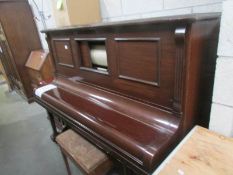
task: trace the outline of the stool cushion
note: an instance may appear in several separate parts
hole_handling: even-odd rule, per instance
[[[71,130],[67,130],[61,134],[56,137],[56,140],[60,147],[83,169],[86,173],[90,173],[96,169],[99,166],[105,162],[108,161],[108,157],[103,152],[98,149],[93,145],[75,132]]]

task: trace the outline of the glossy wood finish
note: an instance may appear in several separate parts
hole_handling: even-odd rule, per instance
[[[115,38],[115,41],[117,41],[117,47],[116,51],[117,53],[118,77],[122,79],[130,80],[151,85],[159,86],[160,72],[160,61],[161,57],[160,53],[161,51],[160,42],[160,38],[153,38],[150,37],[146,38]]]
[[[5,60],[8,60],[9,64],[8,68],[11,75],[10,81],[12,82],[12,88],[18,91],[28,100],[32,100],[33,92],[30,81],[27,71],[24,66],[29,55],[32,50],[37,50],[42,48],[41,45],[37,29],[34,21],[32,12],[27,0],[0,0],[0,20],[8,42],[9,47],[7,52],[5,49],[4,56]]]
[[[74,66],[72,51],[71,42],[70,44],[70,39],[68,38],[56,38],[54,39],[53,40],[55,49],[54,53],[55,53],[57,58],[56,63],[59,65],[73,68]]]
[[[45,31],[55,64],[56,78],[54,82],[59,88],[43,94],[42,99],[36,98],[37,102],[54,114],[62,118],[70,126],[94,144],[98,146],[138,174],[150,174],[178,141],[197,123],[202,122],[203,126],[207,126],[210,109],[214,74],[219,27],[219,14],[202,14],[185,16],[169,17],[138,21],[105,24],[50,30]],[[86,53],[89,52],[79,47],[82,37],[84,42],[87,38],[99,40],[104,38],[107,54],[108,69],[107,73],[90,69],[83,69],[82,61],[80,55],[80,49]],[[71,49],[68,55],[71,53],[74,67],[58,64],[59,57],[57,56],[55,39],[63,40],[68,38]]]
[[[164,112],[152,107],[127,98],[123,98],[117,95],[103,91],[81,84],[75,84],[77,89],[74,89],[74,84],[70,84],[68,81],[62,82],[63,84],[59,84],[60,88],[43,95],[43,99],[49,104],[53,104],[54,107],[60,111],[63,111],[67,115],[78,121],[96,133],[95,135],[100,137],[105,140],[109,140],[114,146],[119,152],[121,147],[130,154],[131,159],[137,160],[139,164],[143,165],[144,162],[148,161],[144,166],[152,166],[153,162],[158,158],[153,156],[159,150],[163,152],[161,145],[165,144],[169,146],[170,141],[175,137],[179,122],[179,119],[174,117],[169,113]],[[134,130],[143,131],[140,135]],[[142,160],[152,156],[151,158],[147,160]],[[71,87],[64,87],[65,84],[70,86]],[[128,123],[127,127],[122,123]],[[166,120],[170,122],[168,126]],[[148,145],[153,145],[153,149]],[[147,153],[141,150],[147,150]],[[125,106],[129,106],[126,110]],[[66,88],[65,91],[62,87]],[[66,93],[71,92],[73,93]]]

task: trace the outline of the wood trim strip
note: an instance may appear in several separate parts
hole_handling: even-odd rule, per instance
[[[134,37],[130,38],[114,38],[115,41],[160,41],[160,38],[158,37]]]
[[[109,75],[108,71],[105,72],[105,71],[98,70],[93,68],[84,67],[80,67],[80,70],[83,70],[93,72],[102,74],[107,75]]]
[[[186,27],[179,27],[181,28],[176,28],[175,33],[176,50],[175,65],[175,83],[174,87],[173,104],[173,112],[178,114],[179,116],[182,112],[182,101],[183,95],[182,93],[184,89],[184,76],[185,58],[185,43]]]
[[[67,37],[68,38],[52,38],[52,41],[70,41],[71,39]]]
[[[58,63],[58,65],[62,66],[71,67],[69,68],[74,68],[76,66],[72,65],[63,63]]]
[[[106,38],[74,38],[75,41],[106,41]]]
[[[159,86],[159,83],[157,82],[148,81],[141,79],[131,77],[122,75],[117,76],[122,79],[124,79],[138,82],[151,85],[155,86]]]

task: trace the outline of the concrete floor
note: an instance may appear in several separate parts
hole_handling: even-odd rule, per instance
[[[14,92],[9,93],[6,84],[0,86],[0,174],[3,175],[67,175],[66,171],[65,166],[58,147],[50,140],[50,136],[52,132],[45,110],[36,103],[28,104],[17,94]],[[73,175],[79,175],[80,173],[78,169],[71,164],[71,168],[73,172]]]

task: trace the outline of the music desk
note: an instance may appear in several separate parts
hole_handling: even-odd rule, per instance
[[[163,162],[153,174],[154,175],[214,175],[233,175],[233,139],[221,135],[208,130],[199,126],[195,126],[190,132],[180,143],[170,154]]]

